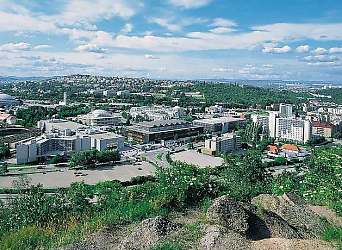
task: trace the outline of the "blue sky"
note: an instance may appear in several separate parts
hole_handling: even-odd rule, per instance
[[[197,79],[201,78],[256,79],[320,80],[342,82],[342,0],[288,0],[284,1],[258,0],[144,0],[0,0],[0,75],[33,76],[46,76],[77,73],[141,77]]]

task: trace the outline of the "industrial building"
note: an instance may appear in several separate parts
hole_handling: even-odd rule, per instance
[[[204,127],[205,132],[214,133],[226,133],[238,127],[242,127],[246,124],[246,120],[245,118],[229,116],[226,116],[222,117],[214,118],[202,119],[194,120],[193,123],[195,125]]]
[[[241,147],[241,138],[234,133],[227,133],[220,136],[221,137],[216,136],[210,139],[205,140],[205,146],[201,150],[202,153],[215,156],[219,156],[219,155],[235,151],[240,149]]]
[[[197,136],[203,133],[203,126],[194,125],[190,122],[182,120],[174,119],[170,120],[164,120],[149,122],[142,122],[128,128],[128,138],[141,143],[160,142],[164,140],[176,140],[182,138]]]

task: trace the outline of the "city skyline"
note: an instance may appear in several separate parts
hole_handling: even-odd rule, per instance
[[[137,77],[198,79],[203,78],[256,79],[311,80],[342,81],[342,75],[342,3],[336,0],[319,1],[307,0],[279,2],[253,0],[246,2],[215,0],[169,0],[162,3],[158,1],[119,0],[113,1],[107,0],[85,1],[87,0],[53,1],[48,2],[19,0],[15,1],[0,0],[0,75],[31,76],[47,76],[79,73],[86,74],[116,75]]]

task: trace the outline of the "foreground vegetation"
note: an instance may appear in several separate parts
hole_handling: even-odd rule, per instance
[[[50,248],[78,241],[89,233],[107,226],[120,225],[159,215],[166,216],[173,211],[181,211],[187,208],[202,204],[209,204],[212,199],[225,194],[238,200],[247,201],[259,194],[264,193],[281,194],[285,192],[295,192],[311,202],[332,207],[341,215],[341,167],[342,147],[334,148],[319,149],[314,154],[313,158],[298,171],[304,173],[300,175],[286,173],[276,178],[272,177],[261,160],[260,151],[248,151],[245,156],[227,155],[223,166],[217,168],[201,169],[181,163],[176,162],[172,168],[158,169],[155,181],[149,181],[142,184],[129,187],[125,187],[117,182],[106,182],[91,186],[81,183],[74,183],[70,188],[57,191],[55,195],[45,194],[40,186],[20,190],[20,195],[9,204],[0,206],[0,249],[25,249]],[[329,229],[324,237],[335,241],[339,236],[341,229]],[[174,249],[170,244],[166,242],[165,246],[170,245],[170,249]],[[166,249],[162,247],[155,249]]]

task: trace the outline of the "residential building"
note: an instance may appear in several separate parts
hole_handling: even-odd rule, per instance
[[[119,115],[115,115],[110,112],[103,110],[96,110],[84,115],[80,115],[78,116],[78,120],[83,124],[85,124],[89,126],[115,126],[120,124],[120,117]]]
[[[241,148],[241,141],[240,136],[238,136],[234,133],[227,133],[220,136],[221,137],[216,136],[210,139],[205,140],[205,145],[202,149],[201,151],[202,153],[216,156],[238,150]]]
[[[144,122],[138,123],[128,128],[128,138],[135,141],[143,143],[160,142],[164,140],[175,140],[188,137],[194,137],[199,135],[203,133],[203,126],[194,125],[190,122],[182,120],[174,119],[169,120],[163,120],[148,122]]]
[[[275,123],[276,128],[275,129],[275,138],[279,140],[283,140],[294,141],[304,143],[308,142],[311,139],[312,135],[312,127],[310,121],[297,118],[276,118]]]
[[[293,116],[293,112],[292,105],[290,104],[280,104],[279,107],[279,116],[283,118],[288,118]]]
[[[205,132],[214,133],[226,133],[238,127],[242,127],[246,124],[246,120],[245,118],[229,116],[223,116],[225,117],[211,118],[194,120],[193,123],[195,125],[204,127]]]
[[[312,135],[314,136],[327,138],[331,138],[335,132],[335,127],[333,124],[329,123],[313,122],[312,125]]]

